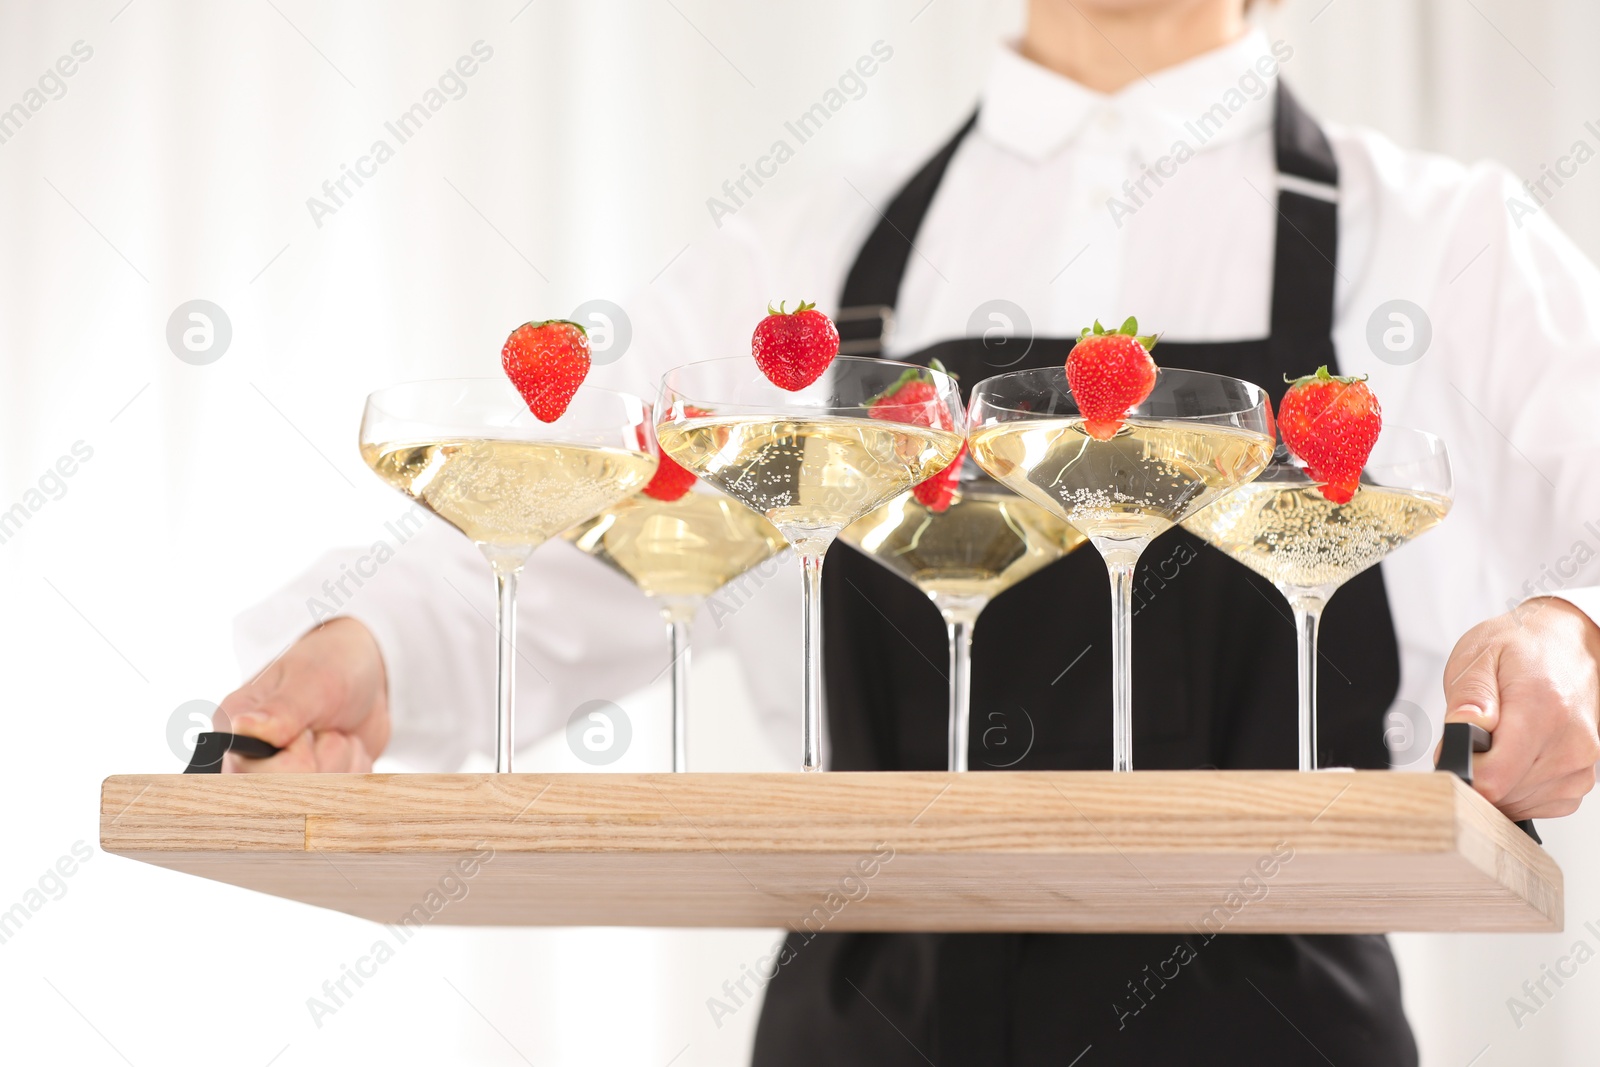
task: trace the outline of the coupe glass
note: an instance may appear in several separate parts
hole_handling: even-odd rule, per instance
[[[1131,657],[1134,571],[1140,555],[1151,540],[1191,514],[1258,475],[1271,459],[1274,440],[1269,402],[1264,390],[1247,382],[1214,374],[1162,368],[1149,398],[1130,411],[1113,437],[1102,441],[1088,434],[1062,366],[1000,374],[977,384],[972,394],[970,447],[978,463],[1003,484],[1046,507],[1084,533],[1105,558],[1112,584],[1113,770],[1132,770]]]
[[[589,387],[581,388],[560,420],[540,423],[511,384],[503,378],[416,381],[375,392],[368,397],[359,434],[363,459],[389,485],[411,497],[469,537],[491,563],[498,591],[497,633],[498,645],[496,767],[509,773],[512,761],[515,646],[515,601],[518,576],[531,552],[545,541],[624,498],[649,481],[658,461],[641,446],[647,423],[644,403],[632,395]]]
[[[687,720],[691,622],[700,605],[720,588],[782,551],[788,543],[770,521],[700,481],[677,501],[663,501],[638,492],[563,535],[580,550],[613,568],[634,584],[656,604],[667,627],[671,654],[673,771],[687,771]]]
[[[970,709],[970,659],[972,631],[981,612],[993,598],[1083,544],[1084,535],[1052,511],[1018,495],[990,477],[967,454],[949,507],[939,512],[918,501],[914,492],[904,492],[849,526],[841,533],[844,541],[915,586],[931,600],[946,624],[949,646],[948,770],[968,770]]]
[[[1317,769],[1317,647],[1319,619],[1330,597],[1346,582],[1443,520],[1451,505],[1453,488],[1449,459],[1444,443],[1432,433],[1385,425],[1364,469],[1359,487],[1349,503],[1338,505],[1324,497],[1301,463],[1280,445],[1269,467],[1255,481],[1185,519],[1183,526],[1273,583],[1293,608],[1298,642],[1299,769]]]
[[[966,423],[955,381],[941,371],[923,371],[937,397],[915,411],[917,423],[874,418],[869,405],[897,387],[908,365],[902,362],[838,356],[819,380],[796,392],[785,391],[769,382],[748,356],[696,362],[670,371],[664,377],[656,427],[662,451],[706,481],[767,518],[794,548],[804,570],[802,770],[821,770],[821,572],[826,551],[843,527],[952,463],[961,447]]]

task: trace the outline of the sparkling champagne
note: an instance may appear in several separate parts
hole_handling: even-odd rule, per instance
[[[799,417],[764,415],[710,417],[659,426],[657,435],[663,451],[705,480],[763,515],[795,540],[814,534],[828,537],[885,501],[944,468],[955,458],[963,439],[951,431],[859,417]]]
[[[846,528],[841,536],[845,541],[916,585],[943,612],[967,613],[974,617],[990,599],[1078,547],[1085,539],[1082,533],[1035,503],[994,487],[958,490],[949,508],[942,512],[932,511],[906,491]]]
[[[1230,489],[1249,481],[1265,468],[1273,452],[1274,440],[1262,433],[1192,420],[1126,420],[1120,432],[1109,441],[1097,440],[1084,431],[1081,417],[1003,422],[973,431],[970,444],[976,458],[994,477],[1017,492],[1052,509],[1095,541],[1145,543]]]
[[[566,533],[566,538],[583,551],[614,568],[637,585],[648,596],[672,600],[697,600],[708,597],[734,578],[786,548],[786,540],[764,517],[717,493],[691,492],[670,503],[637,493]]]
[[[1257,481],[1183,520],[1184,527],[1272,582],[1288,596],[1298,592],[1316,593],[1324,599],[1342,584],[1440,522],[1450,509],[1448,497],[1413,490],[1362,485],[1349,503],[1340,505],[1326,499],[1317,489],[1302,482]]]
[[[552,442],[490,439],[457,439],[394,445],[363,446],[363,458],[376,473],[395,488],[411,496],[480,545],[519,548],[536,546],[641,488],[651,478],[657,462],[653,456],[624,449]]]

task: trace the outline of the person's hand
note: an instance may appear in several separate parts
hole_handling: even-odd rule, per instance
[[[1571,815],[1596,782],[1596,762],[1600,757],[1597,717],[1600,713],[1600,626],[1566,600],[1540,597],[1472,628],[1457,643],[1445,667],[1446,722],[1475,722],[1493,734],[1492,750],[1474,757],[1474,787],[1513,820]]]
[[[255,678],[223,699],[213,718],[213,729],[256,737],[283,749],[269,759],[253,760],[226,753],[223,772],[367,772],[386,745],[390,735],[385,667],[377,644],[368,628],[354,619],[341,616],[307,633]]]

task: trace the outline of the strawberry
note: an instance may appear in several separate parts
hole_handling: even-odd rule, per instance
[[[1157,341],[1155,336],[1138,335],[1136,318],[1130,316],[1117,331],[1107,332],[1097,320],[1091,328],[1084,328],[1065,365],[1072,396],[1085,420],[1084,430],[1097,440],[1108,440],[1115,436],[1126,413],[1149,397],[1155,383],[1157,368],[1149,353]]]
[[[938,390],[921,367],[909,367],[899,379],[868,406],[868,413],[871,418],[923,426],[945,428],[951,425],[951,415]],[[931,511],[942,512],[952,504],[966,447],[964,442],[951,463],[913,488],[914,497]],[[935,360],[929,365],[932,370],[944,373],[944,368]]]
[[[938,473],[913,487],[912,492],[915,499],[931,511],[941,513],[948,509],[953,502],[965,456],[967,447],[964,441],[951,463]]]
[[[1326,499],[1338,504],[1349,503],[1358,487],[1361,472],[1380,434],[1382,422],[1381,407],[1363,378],[1333,376],[1325,365],[1314,374],[1293,380],[1278,408],[1278,425],[1288,450],[1305,463],[1307,475],[1321,483],[1320,491]]]
[[[784,390],[797,391],[817,380],[838,353],[840,340],[834,323],[813,304],[802,301],[794,313],[784,311],[785,300],[776,312],[768,305],[768,315],[757,326],[752,337],[752,352],[758,365],[769,380]]]
[[[688,493],[696,480],[696,475],[664,453],[659,453],[659,466],[651,480],[641,491],[654,499],[665,502],[676,501]]]
[[[507,376],[523,397],[533,414],[543,422],[553,422],[560,418],[589,371],[591,363],[587,332],[581,324],[563,320],[524,323],[509,335],[502,350],[502,366]]]
[[[869,404],[867,413],[873,418],[928,427],[947,428],[951,423],[951,414],[941,397],[937,388],[921,367],[909,366],[898,380]],[[929,369],[943,373],[943,368],[935,359]]]
[[[654,450],[658,458],[658,468],[650,481],[640,492],[660,501],[671,502],[680,499],[690,491],[696,480],[695,475],[661,450],[658,443]],[[689,417],[703,417],[711,413],[692,406],[684,410]]]

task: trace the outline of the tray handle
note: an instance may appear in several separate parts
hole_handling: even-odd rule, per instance
[[[1488,752],[1492,745],[1492,735],[1477,724],[1457,722],[1444,724],[1439,760],[1435,770],[1453,773],[1470,786],[1473,782],[1473,754],[1477,752]],[[1520,820],[1515,824],[1542,846],[1542,841],[1535,828],[1532,819]]]

